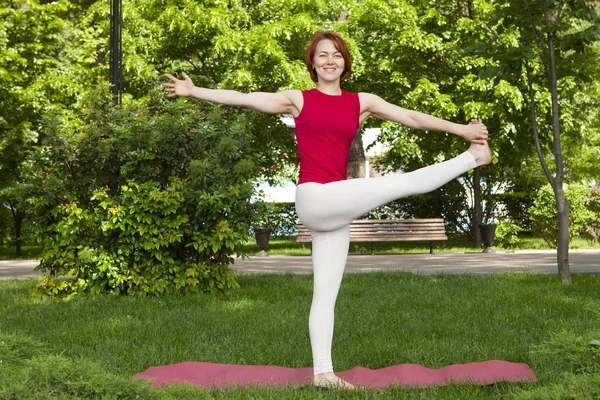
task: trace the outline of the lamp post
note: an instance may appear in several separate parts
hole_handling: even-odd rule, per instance
[[[122,86],[122,0],[111,0],[110,21],[110,69],[111,89],[113,94],[115,105],[121,104],[123,87]]]

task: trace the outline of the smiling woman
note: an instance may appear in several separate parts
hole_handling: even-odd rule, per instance
[[[339,78],[340,82],[344,81],[351,73],[351,61],[349,51],[346,44],[341,37],[331,32],[317,32],[313,37],[307,48],[305,59],[306,65],[312,80],[317,83],[319,82],[319,77],[317,73],[317,68],[322,68],[323,65],[336,67],[337,72],[341,71]],[[315,53],[317,56],[315,59]]]
[[[295,120],[296,139],[300,158],[300,169],[296,197],[297,215],[311,232],[314,279],[313,299],[309,319],[309,329],[313,358],[314,385],[351,389],[355,387],[334,374],[331,356],[335,305],[345,266],[349,245],[349,223],[374,208],[403,197],[432,191],[471,169],[491,162],[491,155],[487,142],[487,129],[479,119],[465,125],[453,123],[422,113],[405,109],[389,103],[374,94],[346,92],[340,85],[351,74],[351,58],[346,43],[337,33],[325,31],[315,33],[310,40],[305,54],[306,66],[316,87],[310,90],[288,90],[275,93],[242,93],[231,90],[215,90],[196,87],[185,73],[182,81],[166,73],[171,82],[163,84],[169,96],[189,96],[212,102],[243,107],[267,113],[292,115]],[[351,143],[362,123],[371,116],[403,124],[415,129],[453,133],[472,143],[467,151],[447,161],[412,172],[367,179],[346,180],[347,161]]]

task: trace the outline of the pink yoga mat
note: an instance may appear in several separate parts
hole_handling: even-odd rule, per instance
[[[414,364],[401,364],[375,370],[361,367],[357,367],[336,374],[354,385],[365,387],[380,388],[396,385],[408,387],[442,386],[453,383],[465,383],[487,385],[502,381],[517,382],[533,382],[537,380],[535,374],[527,364],[495,360],[481,362],[451,365],[438,369],[432,369]],[[176,364],[148,368],[146,371],[136,374],[134,378],[151,380],[153,388],[179,382],[183,382],[206,388],[219,388],[241,386],[265,387],[302,386],[310,383],[313,368],[290,368],[275,366],[265,366],[222,364],[202,362],[185,362]]]

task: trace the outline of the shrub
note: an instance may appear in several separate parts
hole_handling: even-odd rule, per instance
[[[8,245],[12,243],[12,239],[14,235],[14,222],[13,218],[9,209],[0,204],[0,245]]]
[[[589,208],[593,215],[587,228],[586,231],[590,236],[592,243],[600,243],[600,187],[594,187],[590,189],[588,198]]]
[[[509,219],[511,223],[519,227],[523,231],[529,232],[532,230],[531,225],[532,222],[530,218],[529,211],[530,207],[533,205],[537,192],[514,191],[514,192],[495,193],[489,196],[489,200],[495,204],[496,217],[500,219]]]
[[[40,291],[53,295],[109,293],[122,294],[157,294],[177,292],[221,292],[238,286],[233,273],[228,266],[247,239],[250,221],[249,200],[253,192],[252,179],[256,170],[256,163],[247,144],[244,115],[212,106],[189,105],[183,100],[169,102],[158,91],[149,103],[114,107],[107,86],[94,92],[75,120],[49,121],[45,157],[40,164],[39,190],[33,200],[36,212],[36,235],[43,248],[39,269],[52,272],[37,285]],[[55,275],[70,277],[56,280]]]
[[[523,230],[519,226],[515,224],[511,221],[500,221],[496,227],[494,239],[495,243],[501,247],[506,248],[513,248],[517,246],[519,242],[518,234]]]
[[[292,236],[297,235],[297,227],[298,217],[296,213],[295,202],[279,202],[277,203],[273,203],[275,208],[275,215],[273,236]]]
[[[268,227],[272,229],[271,236],[290,236],[297,235],[297,222],[298,218],[296,212],[295,203],[291,202],[268,202],[263,200],[259,194],[259,199],[252,204],[252,223],[253,227]]]
[[[531,220],[534,233],[542,237],[547,244],[555,248],[558,246],[558,218],[553,190],[549,184],[541,188],[535,200],[533,205],[529,210]],[[591,212],[588,208],[588,188],[581,184],[571,184],[566,187],[565,192],[566,199],[570,201],[569,220],[569,235],[570,239],[574,238],[584,231],[588,226],[593,216]]]

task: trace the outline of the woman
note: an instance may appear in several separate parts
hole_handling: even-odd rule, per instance
[[[351,73],[351,62],[347,45],[340,36],[332,32],[321,31],[314,34],[309,43],[306,53],[306,66],[317,88],[308,91],[290,90],[273,93],[244,93],[228,90],[215,90],[196,87],[184,72],[182,81],[166,73],[171,82],[163,84],[169,97],[186,96],[227,105],[238,106],[274,114],[290,114],[295,118],[297,144],[300,157],[300,174],[296,194],[296,210],[301,221],[311,230],[314,289],[309,321],[309,328],[314,368],[313,383],[317,386],[351,388],[355,387],[334,374],[331,357],[335,304],[345,266],[349,246],[350,222],[377,207],[402,197],[432,191],[471,169],[491,162],[491,154],[487,143],[488,133],[481,121],[475,119],[468,125],[455,124],[429,115],[404,109],[369,93],[350,93],[341,89],[340,85]],[[347,159],[351,143],[361,124],[370,116],[399,123],[415,129],[449,132],[457,135],[472,143],[467,151],[453,159],[409,173],[390,175],[378,178],[346,180]]]

